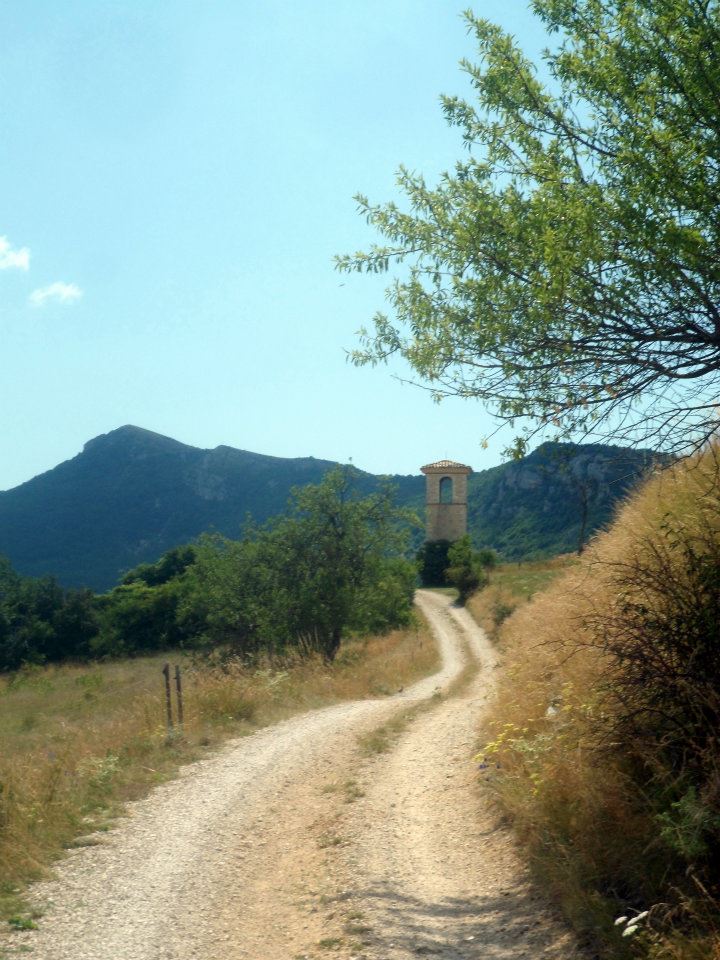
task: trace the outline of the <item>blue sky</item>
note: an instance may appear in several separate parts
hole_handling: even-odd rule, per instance
[[[458,133],[445,126],[438,95],[468,92],[458,61],[475,53],[458,8],[443,0],[361,0],[357,2],[186,0],[10,0],[0,6],[0,319],[0,490],[12,487],[78,453],[86,440],[130,422],[197,446],[224,444],[268,454],[348,460],[372,472],[415,473],[422,463],[448,456],[480,469],[497,463],[508,435],[482,450],[479,442],[494,426],[480,404],[455,400],[436,405],[423,391],[398,383],[391,374],[408,375],[404,366],[359,370],[346,363],[345,351],[357,345],[355,333],[383,303],[384,279],[340,276],[333,271],[332,255],[364,248],[375,238],[354,209],[353,194],[359,191],[378,201],[400,199],[394,175],[401,162],[434,181],[463,151]],[[522,0],[484,0],[474,11],[506,26],[533,55],[546,40]]]

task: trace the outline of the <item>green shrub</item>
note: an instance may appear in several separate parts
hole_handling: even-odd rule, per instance
[[[448,585],[445,572],[448,565],[448,554],[451,544],[449,540],[442,539],[434,541],[426,541],[417,552],[416,558],[421,584],[425,587],[442,587]]]
[[[458,601],[462,606],[472,594],[481,587],[487,584],[488,578],[480,554],[473,550],[469,535],[466,535],[453,543],[448,552],[448,566],[445,572],[447,582],[457,588],[459,594]]]

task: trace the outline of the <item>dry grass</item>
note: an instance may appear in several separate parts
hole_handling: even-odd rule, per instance
[[[345,642],[334,665],[326,665],[319,656],[291,657],[267,662],[253,669],[237,665],[210,671],[179,656],[171,659],[183,667],[185,714],[184,734],[168,738],[165,722],[164,690],[161,672],[165,656],[86,666],[71,665],[29,670],[0,679],[0,917],[23,919],[21,891],[25,883],[44,874],[48,864],[66,848],[86,842],[82,836],[106,827],[110,819],[121,811],[123,802],[143,795],[154,785],[172,776],[180,765],[197,758],[203,751],[227,738],[242,735],[302,711],[350,699],[387,695],[438,668],[438,651],[423,621],[415,626],[379,637]]]
[[[676,583],[687,576],[681,552],[664,531],[681,528],[690,539],[718,530],[719,467],[711,451],[701,458],[656,475],[622,507],[612,529],[598,537],[581,561],[499,623],[498,642],[505,655],[495,703],[483,729],[485,774],[512,820],[537,875],[596,954],[607,958],[646,957],[688,960],[720,956],[717,895],[701,885],[695,863],[682,861],[662,839],[660,813],[671,778],[662,743],[617,741],[617,713],[629,705],[617,694],[624,680],[601,632],[613,617],[616,627],[632,593],[652,620],[663,600],[639,594],[623,573],[637,563],[652,564],[659,541]],[[619,914],[633,915],[648,908],[650,913],[633,937],[622,938],[613,921]],[[469,608],[492,628],[493,604],[504,602],[506,586],[496,582],[496,593]],[[699,827],[688,822],[677,828]]]
[[[466,605],[473,617],[486,631],[491,637],[495,637],[502,623],[512,614],[515,609],[525,603],[536,593],[545,589],[567,568],[576,564],[578,560],[575,555],[564,555],[546,560],[521,563],[508,563],[500,565],[490,571],[488,585],[470,597]]]

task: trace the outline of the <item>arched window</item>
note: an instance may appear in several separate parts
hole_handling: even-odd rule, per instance
[[[453,502],[453,481],[451,477],[442,477],[439,485],[440,499],[440,503],[448,504]]]

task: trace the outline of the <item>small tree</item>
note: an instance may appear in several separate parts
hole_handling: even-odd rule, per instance
[[[353,471],[348,468],[336,468],[328,473],[320,484],[293,490],[290,517],[277,524],[276,533],[284,542],[294,568],[292,574],[300,616],[295,632],[315,635],[325,658],[334,659],[345,630],[351,628],[355,619],[362,619],[363,607],[378,590],[383,579],[391,574],[390,559],[402,556],[406,550],[410,524],[416,519],[410,512],[394,506],[392,488],[388,487],[361,499],[355,492]],[[406,591],[401,591],[400,607],[407,611],[411,600]]]
[[[448,561],[449,565],[445,572],[447,581],[458,589],[459,594],[458,601],[463,606],[471,594],[481,587],[487,584],[488,578],[480,554],[473,550],[469,535],[467,534],[451,545],[448,554]],[[486,555],[489,559],[491,552]],[[494,563],[494,554],[491,555]]]
[[[403,559],[414,514],[394,506],[392,489],[385,488],[364,498],[357,497],[352,469],[338,468],[328,473],[321,483],[293,490],[288,514],[251,531],[241,543],[212,537],[201,543],[193,574],[207,599],[210,640],[246,656],[264,648],[279,649],[302,638],[313,640],[327,660],[334,660],[343,635],[350,630],[364,631],[395,626],[407,620],[414,590],[415,568]]]
[[[484,547],[477,551],[476,555],[482,567],[487,571],[495,568],[498,562],[498,557],[496,552],[492,548]]]

